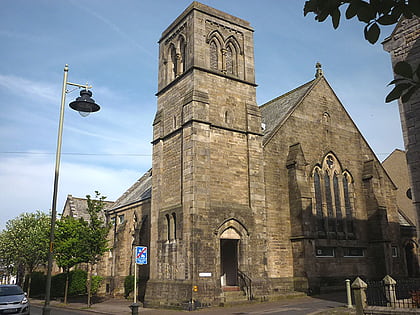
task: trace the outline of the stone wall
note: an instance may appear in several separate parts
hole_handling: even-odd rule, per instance
[[[420,213],[420,135],[420,89],[411,96],[410,100],[404,103],[399,99],[399,108],[403,134],[406,153],[407,162],[411,179],[413,202],[415,206],[417,215],[417,227],[419,227]],[[383,44],[384,49],[391,54],[392,67],[399,61],[407,61],[415,70],[420,62],[420,18],[414,15],[412,19],[402,19],[398,24],[389,38],[386,39]]]

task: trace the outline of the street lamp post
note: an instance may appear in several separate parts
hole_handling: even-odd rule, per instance
[[[83,116],[87,116],[89,113],[99,111],[100,106],[95,103],[93,99],[91,99],[92,93],[88,90],[91,86],[72,83],[67,81],[68,73],[68,65],[66,64],[64,68],[64,75],[62,89],[60,113],[58,134],[56,154],[55,171],[52,204],[50,234],[50,241],[48,255],[47,277],[46,282],[45,303],[43,309],[43,315],[49,315],[51,311],[50,304],[51,282],[53,255],[53,250],[54,236],[56,217],[56,207],[58,188],[59,172],[61,153],[62,136],[64,116],[64,109],[67,90],[67,84],[85,89],[80,92],[80,96],[74,101],[69,104],[71,108],[79,112]]]

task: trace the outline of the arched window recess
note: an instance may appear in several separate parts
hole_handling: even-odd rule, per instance
[[[312,214],[314,215],[316,224],[315,230],[317,231],[318,237],[336,238],[341,239],[341,238],[354,239],[354,217],[353,210],[354,206],[353,193],[353,178],[348,170],[343,170],[340,162],[332,152],[328,152],[324,157],[321,163],[314,166],[311,174],[313,183],[313,207]]]

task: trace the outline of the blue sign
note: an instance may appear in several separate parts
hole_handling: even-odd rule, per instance
[[[143,246],[137,246],[135,249],[135,260],[136,264],[140,264],[142,265],[147,264],[147,247]]]

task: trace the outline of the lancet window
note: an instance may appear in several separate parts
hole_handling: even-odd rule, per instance
[[[226,39],[217,31],[213,31],[213,32],[209,34],[207,41],[209,44],[209,56],[210,60],[209,63],[211,69],[220,71],[223,73],[231,75],[238,76],[238,57],[241,53],[241,50],[239,44],[234,36],[231,36]]]
[[[187,60],[186,56],[187,48],[187,43],[184,36],[181,34],[178,36],[169,43],[168,48],[165,54],[165,61],[166,69],[165,69],[167,77],[168,82],[173,80],[180,75],[185,72],[187,66],[186,65]]]
[[[313,213],[315,217],[316,227],[319,237],[338,238],[353,237],[354,229],[353,215],[352,184],[353,181],[350,174],[347,170],[343,171],[338,159],[331,153],[327,154],[322,163],[315,166],[312,173],[313,183],[314,202]]]

